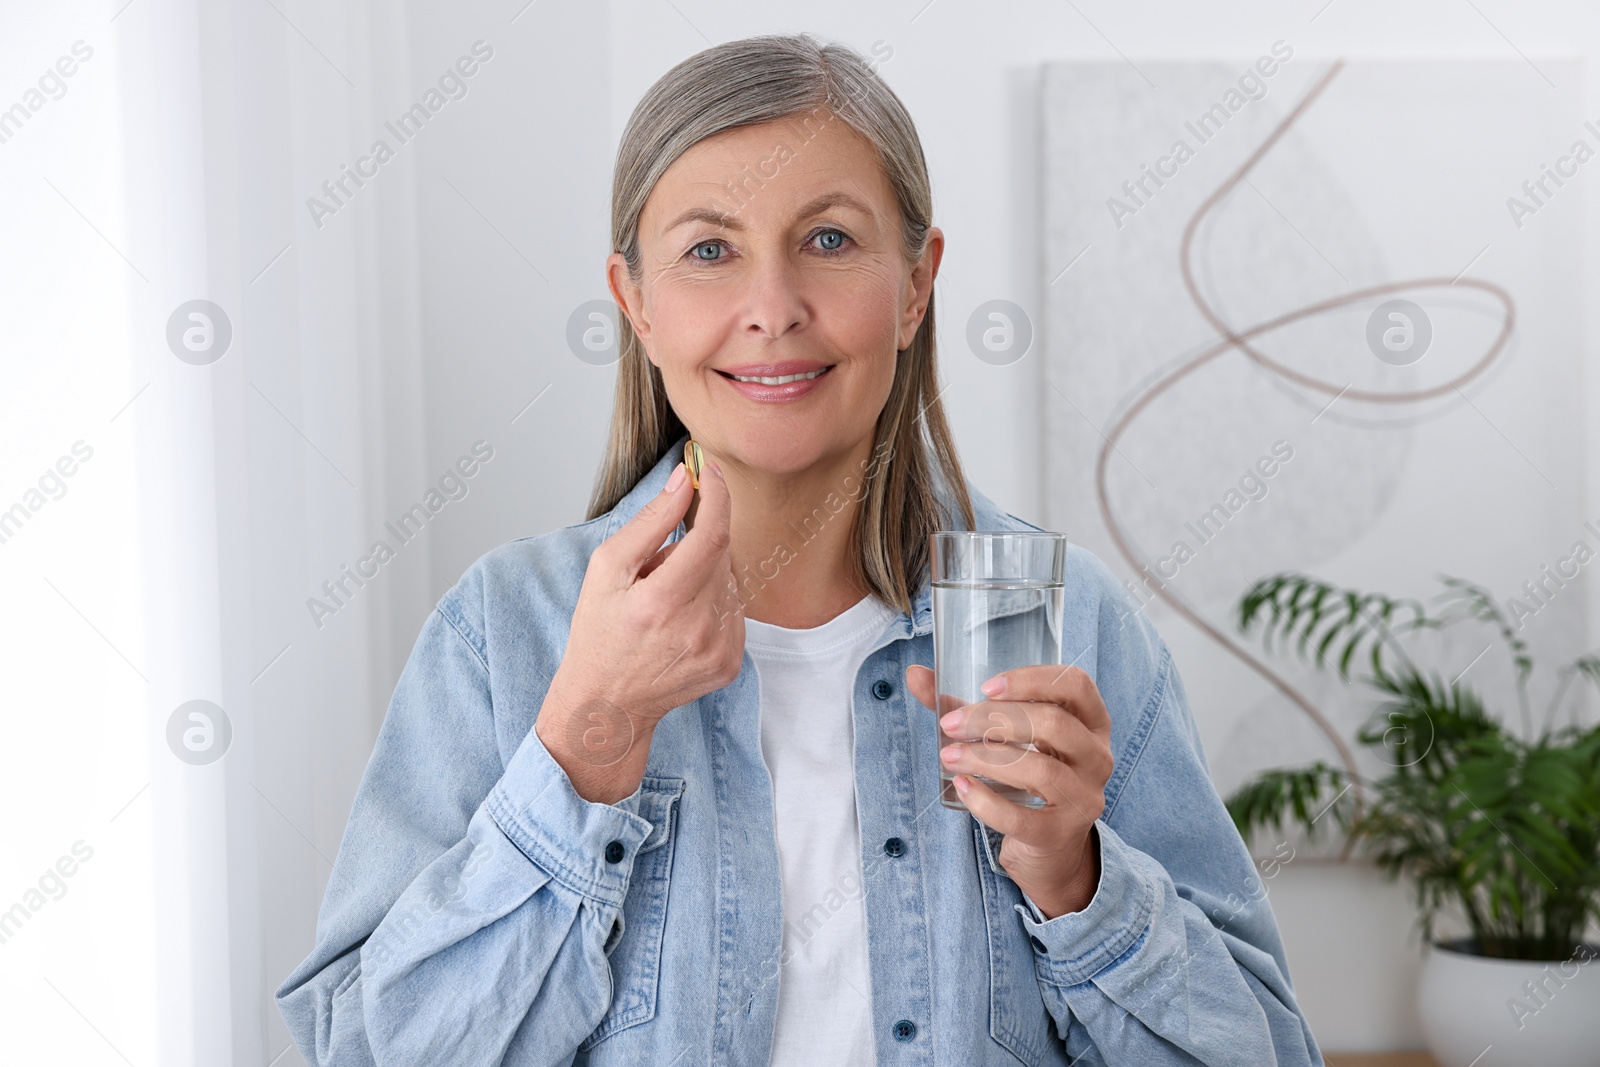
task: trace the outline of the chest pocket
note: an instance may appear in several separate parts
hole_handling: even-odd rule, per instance
[[[578,1047],[583,1053],[617,1032],[650,1020],[655,1016],[661,957],[676,831],[676,810],[684,785],[684,778],[648,775],[642,778],[638,814],[652,824],[652,829],[638,849],[620,917],[605,947],[612,976],[613,995],[609,1008],[595,1030]]]
[[[1021,891],[997,861],[1003,835],[972,817],[977,869],[981,886],[987,931],[989,960],[989,1036],[1028,1067],[1038,1067],[1053,1040],[1053,1020],[1044,1006],[1035,971],[1034,952],[1020,918],[1012,906],[1023,902]]]

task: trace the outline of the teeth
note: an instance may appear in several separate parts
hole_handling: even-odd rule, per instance
[[[776,377],[748,377],[736,375],[730,375],[737,380],[745,382],[757,382],[768,385],[780,385],[799,380],[811,380],[821,375],[827,368],[814,372]]]

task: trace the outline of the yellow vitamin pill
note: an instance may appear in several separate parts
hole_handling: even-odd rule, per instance
[[[691,439],[686,443],[684,453],[684,462],[691,479],[692,488],[698,489],[699,474],[704,464],[703,450],[699,444]]]

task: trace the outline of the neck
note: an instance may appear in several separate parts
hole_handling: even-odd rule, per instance
[[[829,458],[795,474],[777,474],[744,465],[730,455],[715,456],[725,474],[733,506],[730,530],[732,566],[744,617],[787,628],[809,628],[822,625],[857,603],[870,593],[849,553],[849,544],[865,492],[872,440],[865,439],[847,454]],[[686,529],[692,529],[699,503],[697,495],[685,516]]]

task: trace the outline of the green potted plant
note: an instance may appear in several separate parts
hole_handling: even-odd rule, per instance
[[[1600,1066],[1600,966],[1588,967],[1600,947],[1583,939],[1591,921],[1600,915],[1600,726],[1555,725],[1556,716],[1575,679],[1600,686],[1600,654],[1587,654],[1564,666],[1540,729],[1535,733],[1526,685],[1534,667],[1526,643],[1488,591],[1467,580],[1445,576],[1435,615],[1419,601],[1343,589],[1306,575],[1286,571],[1257,581],[1236,605],[1241,633],[1258,631],[1268,651],[1295,650],[1320,670],[1332,665],[1347,682],[1353,662],[1370,668],[1362,679],[1380,701],[1356,738],[1385,764],[1377,778],[1322,761],[1261,772],[1228,796],[1226,805],[1245,840],[1264,827],[1299,826],[1311,841],[1331,821],[1345,837],[1345,851],[1365,852],[1391,879],[1404,878],[1415,890],[1425,956],[1419,990],[1419,1013],[1430,1050],[1444,1067],[1491,1063],[1581,1067]],[[1449,628],[1464,622],[1489,625],[1511,658],[1522,729],[1519,734],[1488,713],[1475,689],[1417,666],[1401,638],[1409,632]],[[1438,941],[1435,922],[1448,910],[1464,920],[1471,936]]]

